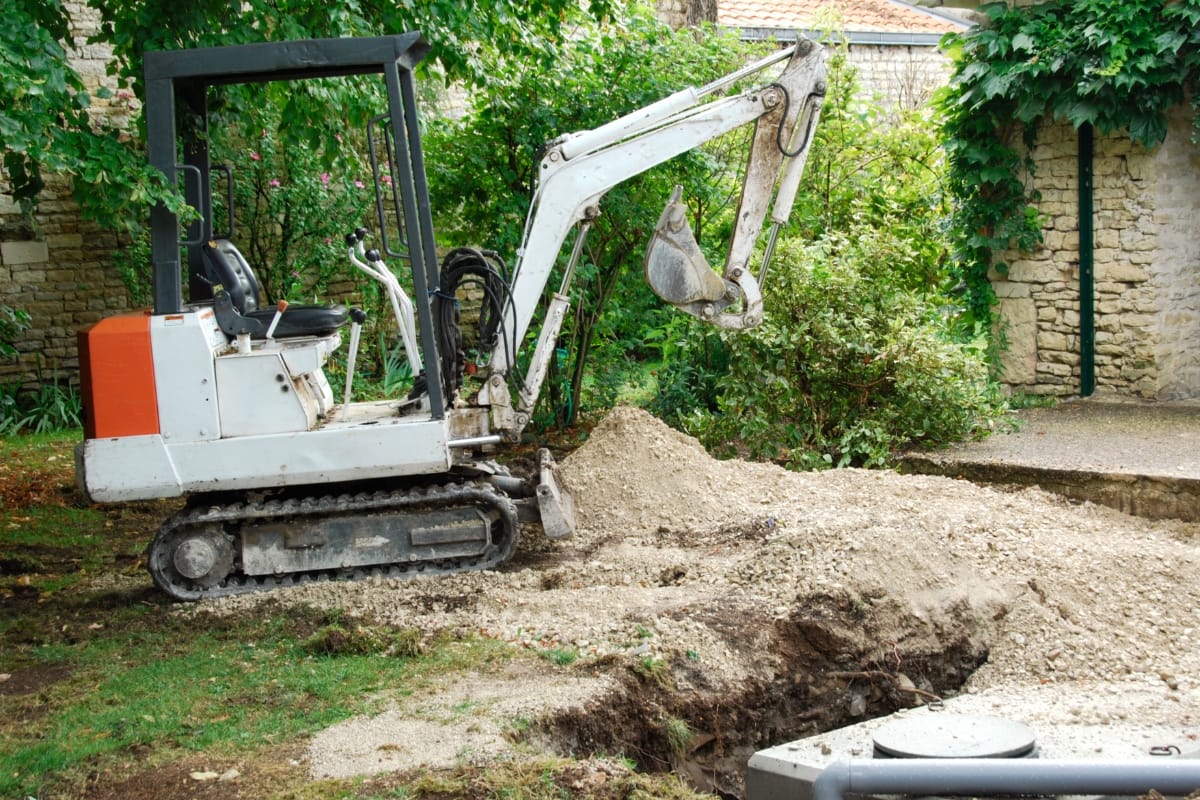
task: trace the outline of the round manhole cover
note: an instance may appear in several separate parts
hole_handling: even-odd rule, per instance
[[[1029,727],[1021,723],[989,716],[936,713],[919,717],[894,721],[880,728],[873,736],[876,756],[898,758],[1021,758],[1031,754],[1035,746],[1035,735]]]

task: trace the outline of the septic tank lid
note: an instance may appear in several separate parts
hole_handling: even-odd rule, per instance
[[[990,716],[935,713],[922,716],[896,720],[880,728],[874,735],[875,756],[879,757],[904,758],[1021,758],[1031,754],[1035,746],[1034,732],[1022,723]]]

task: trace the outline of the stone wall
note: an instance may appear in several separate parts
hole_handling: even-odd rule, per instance
[[[129,307],[129,297],[111,261],[117,243],[115,235],[81,219],[71,196],[71,183],[58,176],[46,176],[47,188],[41,193],[35,216],[29,221],[12,200],[11,187],[0,183],[0,303],[29,312],[32,324],[16,344],[20,356],[16,363],[0,363],[0,383],[28,383],[57,370],[60,376],[74,376],[78,365],[75,340],[76,330],[111,312]],[[98,124],[127,128],[129,122],[131,95],[116,91],[116,82],[105,74],[112,53],[109,48],[87,44],[87,34],[98,26],[98,13],[81,3],[68,1],[65,5],[73,20],[74,51],[72,62],[90,92],[103,84],[115,92],[113,99],[93,98],[92,116]]]
[[[888,109],[911,110],[921,107],[929,100],[936,89],[947,84],[951,71],[950,61],[934,46],[874,44],[850,44],[848,55],[849,62],[858,72],[858,79],[863,93],[874,98]]]
[[[1196,221],[1200,203],[1200,148],[1192,143],[1192,115],[1190,109],[1181,106],[1171,118],[1171,135],[1156,151],[1155,165],[1158,178],[1153,184],[1156,233],[1155,252],[1150,283],[1160,306],[1155,324],[1157,335],[1158,398],[1163,399],[1200,398],[1200,236],[1197,231]]]
[[[1200,357],[1194,351],[1200,327],[1200,249],[1191,225],[1200,195],[1200,154],[1190,141],[1191,115],[1183,109],[1172,115],[1166,143],[1149,151],[1132,143],[1125,133],[1096,137],[1094,155],[1095,378],[1097,392],[1156,399],[1200,398]],[[1006,274],[992,273],[993,286],[999,299],[999,326],[1005,338],[1002,379],[1015,392],[1061,396],[1081,393],[1080,353],[1078,167],[1076,131],[1067,124],[1044,126],[1032,155],[1037,167],[1031,183],[1043,196],[1037,207],[1046,219],[1043,245],[1031,253],[1002,252],[997,259],[1009,265]]]

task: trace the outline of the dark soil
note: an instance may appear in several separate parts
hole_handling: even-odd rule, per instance
[[[303,745],[289,745],[239,758],[192,755],[148,768],[138,769],[135,762],[119,772],[108,770],[93,775],[80,796],[89,800],[257,800],[266,796],[283,796],[288,786],[301,786],[307,779],[307,770],[303,762]]]
[[[764,680],[747,680],[732,692],[729,687],[708,687],[705,670],[684,655],[656,670],[632,668],[619,689],[584,707],[545,721],[528,734],[561,753],[624,753],[634,758],[639,768],[648,772],[672,772],[686,777],[691,785],[722,797],[742,798],[744,766],[753,753],[765,747],[880,716],[956,691],[987,657],[987,649],[967,631],[950,632],[940,646],[923,651],[906,648],[903,663],[877,663],[877,648],[864,649],[862,635],[849,635],[872,625],[848,599],[832,597],[817,598],[788,620],[774,622],[744,608],[708,609],[710,627],[722,631],[731,646],[750,646],[746,632],[773,629],[773,641],[788,669]],[[901,669],[919,691],[907,690],[897,679]],[[690,735],[686,742],[678,739],[679,721],[685,721]]]

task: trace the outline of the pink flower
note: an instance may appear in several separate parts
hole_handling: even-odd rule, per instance
[[[332,237],[326,237],[325,242],[326,246],[332,244]]]
[[[250,151],[250,157],[252,161],[261,161],[261,155],[256,151]]]
[[[323,185],[328,185],[330,181],[331,175],[327,172],[323,172],[320,177],[320,179]]]
[[[392,182],[390,175],[385,174],[381,176],[381,180],[384,185],[390,186]]]
[[[335,133],[335,138],[337,142],[342,143],[343,141],[341,134],[337,133]]]
[[[353,182],[355,187],[360,189],[364,188],[364,184],[361,180],[357,180]]]
[[[269,186],[273,188],[278,188],[281,184],[279,179],[274,178],[269,181]]]

